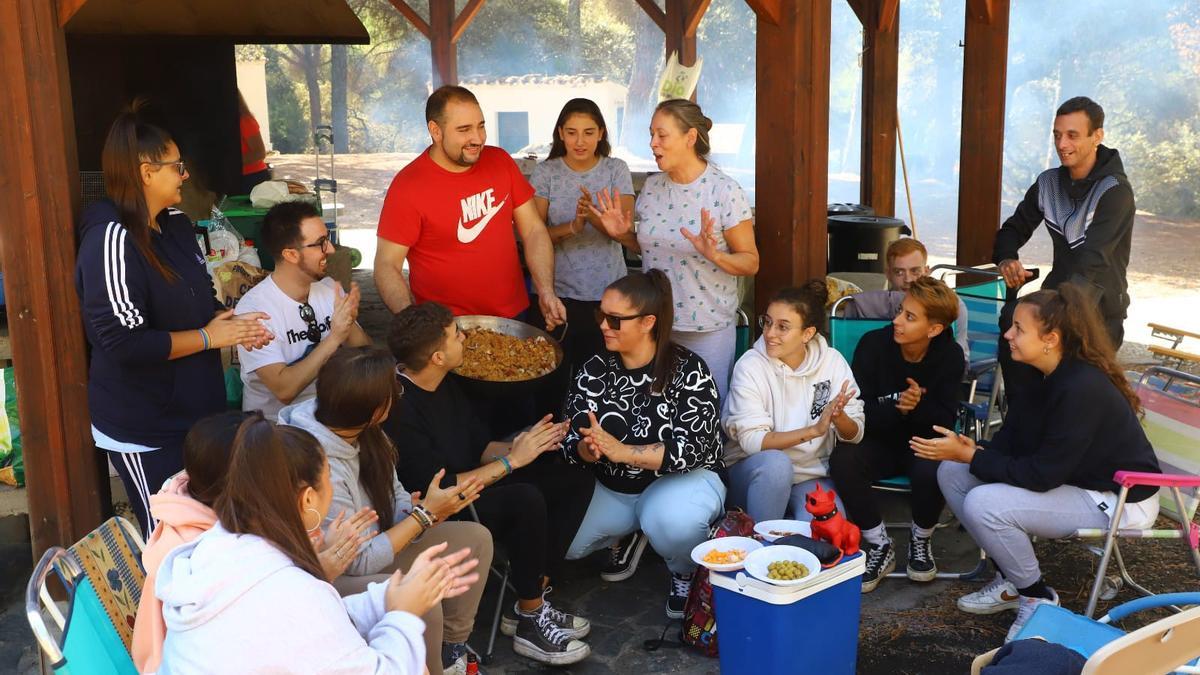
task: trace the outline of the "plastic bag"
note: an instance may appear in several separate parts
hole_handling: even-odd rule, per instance
[[[15,386],[13,367],[3,368],[3,376],[0,382],[0,400],[3,404],[4,415],[0,416],[0,482],[20,487],[24,485],[24,469],[17,403],[17,392]]]
[[[237,260],[244,242],[242,236],[232,225],[228,218],[214,205],[211,219],[208,223],[208,236],[210,248],[207,264],[210,273],[224,263]]]

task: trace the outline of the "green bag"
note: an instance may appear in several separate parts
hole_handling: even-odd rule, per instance
[[[240,374],[240,368],[236,365],[229,365],[224,372],[224,377],[226,393],[227,408],[233,410],[241,410],[243,398],[243,384]]]

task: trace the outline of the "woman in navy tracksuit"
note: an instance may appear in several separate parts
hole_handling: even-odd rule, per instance
[[[176,144],[164,130],[138,120],[136,109],[121,113],[109,131],[101,159],[108,198],[90,206],[82,216],[76,278],[91,354],[88,389],[92,431],[96,446],[106,451],[121,477],[145,535],[154,528],[147,501],[166,479],[182,469],[182,442],[193,422],[225,408],[225,392],[219,348],[233,345],[260,346],[271,338],[259,321],[265,314],[234,316],[219,305],[188,217],[172,207],[181,201],[180,187],[188,175]]]

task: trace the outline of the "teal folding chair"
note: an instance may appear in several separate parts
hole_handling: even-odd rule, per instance
[[[853,302],[854,295],[840,298],[832,307],[829,324],[830,344],[849,362],[853,361],[854,352],[860,340],[867,332],[891,325],[891,319],[861,318],[850,318],[839,315],[839,310],[848,302]],[[880,479],[871,486],[880,491],[901,494],[911,494],[911,486],[908,476],[901,475]],[[974,568],[959,572],[938,572],[936,579],[973,580],[985,572],[987,567],[984,551],[980,549],[978,562]],[[885,527],[892,529],[908,529],[909,525],[905,523],[885,522]],[[936,529],[944,528],[954,524],[954,519],[938,522]],[[906,572],[894,572],[887,575],[892,578],[907,577]],[[960,419],[964,416],[960,413]]]
[[[54,673],[78,675],[138,675],[130,654],[133,622],[146,574],[141,566],[142,540],[136,529],[124,518],[112,518],[68,549],[54,547],[46,551],[35,568],[26,589],[25,610],[32,632]],[[67,613],[65,617],[51,596],[46,584],[52,571],[67,592]],[[53,621],[54,631],[46,625],[45,614]]]

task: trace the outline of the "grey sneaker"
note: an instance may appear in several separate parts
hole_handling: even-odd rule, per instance
[[[997,572],[993,581],[980,590],[960,597],[957,601],[957,607],[962,611],[974,614],[987,615],[1018,608],[1020,596],[1015,586]]]
[[[553,588],[548,586],[542,593],[543,607],[538,611],[543,611],[549,614],[550,619],[569,637],[575,639],[581,639],[590,633],[590,621],[584,618],[567,613],[551,605],[546,597]],[[502,634],[512,636],[516,634],[521,614],[518,604],[514,603],[511,612],[506,612],[502,618],[500,629]]]
[[[1033,615],[1037,608],[1043,605],[1048,605],[1059,606],[1060,602],[1057,593],[1051,588],[1050,592],[1053,597],[1050,599],[1020,596],[1018,603],[1017,616],[1010,628],[1005,639],[1005,643],[1013,641]]]
[[[519,614],[517,627],[513,639],[513,648],[516,653],[539,662],[552,665],[567,665],[577,663],[590,655],[590,649],[586,643],[571,637],[554,622],[548,603],[544,603],[540,611],[534,614]]]

